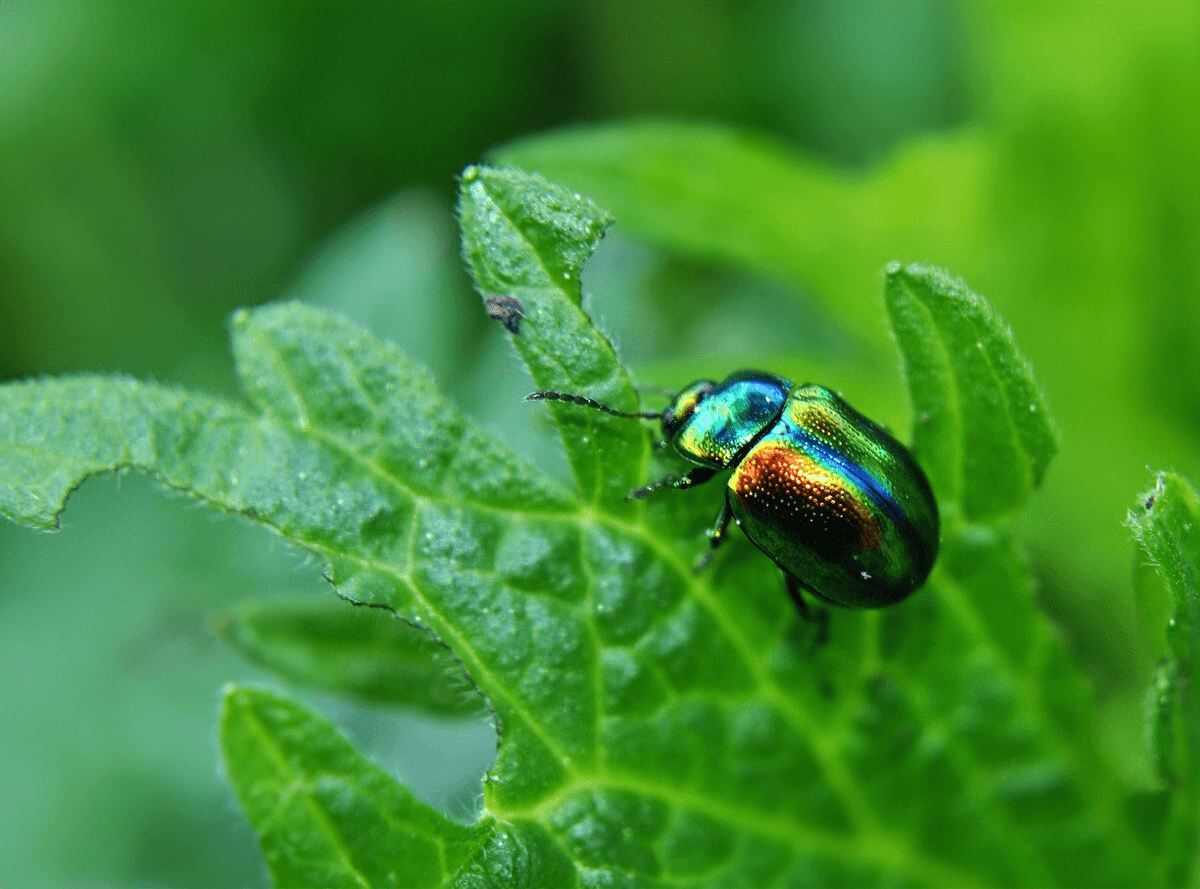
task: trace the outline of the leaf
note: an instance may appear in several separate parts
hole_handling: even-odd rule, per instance
[[[462,417],[405,357],[341,319],[285,304],[237,315],[233,324],[235,356],[252,408],[158,386],[92,378],[0,386],[0,510],[51,525],[67,494],[85,473],[140,466],[171,487],[271,527],[320,558],[331,581],[349,599],[386,608],[444,641],[495,713],[500,739],[470,857],[448,885],[641,886],[940,885],[1129,885],[1145,878],[1148,856],[1126,821],[1122,788],[1096,747],[1091,699],[1052,627],[1035,609],[1028,577],[1002,529],[957,522],[947,528],[940,561],[924,590],[885,612],[836,612],[828,645],[813,647],[769,561],[737,541],[702,575],[690,567],[705,543],[699,530],[720,504],[719,482],[645,505],[624,503],[615,495],[646,476],[646,437],[637,423],[601,415],[575,457],[584,480],[614,466],[623,483],[566,494]],[[316,819],[293,805],[298,799],[345,803],[356,820],[364,805],[340,777],[355,771],[343,748],[284,701],[263,731],[280,752],[239,729],[229,764],[273,762],[260,797],[242,799],[274,865],[307,847]],[[529,332],[532,367],[560,342],[559,381],[572,392],[589,380],[626,380],[608,341],[591,329],[574,290],[541,285],[516,335],[517,348]],[[538,209],[564,203],[564,192],[515,173],[494,179],[481,172],[462,184],[520,221],[521,240],[555,252],[544,268],[574,264],[595,243],[591,227],[562,228],[563,216]],[[423,858],[388,854],[390,838],[339,857],[328,832],[313,838],[324,880],[343,877],[347,860],[370,884],[424,879]],[[464,210],[464,252],[486,266],[493,231]],[[401,803],[408,795],[380,781],[369,793]]]
[[[230,781],[259,838],[273,883],[282,887],[439,887],[468,862],[482,841],[492,833],[486,821],[468,828],[450,821],[416,799],[379,768],[369,763],[331,724],[285,698],[260,690],[232,687],[225,690],[220,721],[221,742]]]
[[[246,658],[298,684],[345,693],[361,699],[390,706],[411,707],[437,716],[454,717],[481,713],[484,705],[448,649],[428,631],[400,622],[393,615],[378,609],[353,609],[345,603],[299,599],[243,603],[228,612],[214,616],[213,625],[219,635]]]
[[[1200,837],[1200,697],[1196,696],[1200,685],[1200,496],[1187,480],[1173,473],[1159,473],[1154,488],[1139,498],[1139,505],[1129,511],[1127,522],[1143,556],[1158,571],[1167,617],[1161,644],[1164,654],[1151,687],[1148,729],[1151,757],[1171,796],[1161,839],[1161,881],[1169,885],[1195,885],[1200,876],[1200,863],[1197,859],[1197,842]]]
[[[993,520],[1017,510],[1041,480],[1057,446],[1043,397],[1033,379],[1031,367],[1017,348],[1010,332],[983,299],[970,291],[965,284],[942,271],[919,265],[889,265],[884,298],[901,349],[913,405],[913,446],[941,499],[961,506],[962,513],[970,520]]]
[[[507,741],[508,756],[521,764],[520,779],[496,784],[495,798],[520,800],[563,769],[561,750],[585,752],[594,721],[580,718],[593,681],[576,670],[582,639],[554,621],[579,598],[579,538],[569,522],[572,500],[468,422],[436,392],[426,374],[400,354],[342,320],[292,303],[239,314],[234,319],[234,345],[244,386],[262,413],[213,398],[128,380],[81,378],[0,386],[0,512],[41,527],[53,527],[64,498],[87,474],[123,468],[144,468],[168,486],[268,526],[326,561],[325,574],[348,598],[389,607],[405,621],[427,627],[448,645],[491,704]],[[553,595],[532,595],[549,581]]]
[[[636,394],[610,343],[591,323],[581,307],[580,270],[611,221],[594,203],[531,174],[471,166],[463,172],[458,209],[464,235],[463,252],[489,313],[508,326],[517,349],[539,389],[570,391],[630,412],[637,409]],[[648,455],[644,433],[634,425],[602,414],[553,405],[551,409],[579,491],[587,501],[617,503],[635,486],[640,464],[626,455],[640,453],[643,463]]]

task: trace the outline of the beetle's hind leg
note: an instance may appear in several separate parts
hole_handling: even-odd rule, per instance
[[[664,478],[633,491],[627,495],[626,500],[639,500],[659,491],[669,488],[684,490],[695,486],[711,479],[719,470],[703,466],[697,466],[680,476],[673,476]]]
[[[796,576],[784,570],[783,572],[788,592],[803,622],[813,628],[815,633],[813,642],[814,646],[822,646],[829,640],[829,609],[822,607],[809,605],[803,593],[804,585]]]

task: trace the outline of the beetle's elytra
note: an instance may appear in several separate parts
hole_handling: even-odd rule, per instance
[[[714,549],[724,540],[732,518],[752,542],[784,571],[790,593],[803,613],[808,613],[799,590],[804,589],[823,602],[848,607],[883,607],[903,600],[924,583],[935,561],[939,540],[939,515],[928,479],[905,446],[826,387],[810,384],[798,386],[774,374],[741,370],[720,383],[704,380],[687,386],[662,413],[624,413],[579,395],[537,391],[528,398],[567,401],[629,418],[660,419],[665,440],[695,466],[682,476],[666,478],[630,493],[636,499],[667,488],[687,489],[730,469],[724,502],[708,537]]]

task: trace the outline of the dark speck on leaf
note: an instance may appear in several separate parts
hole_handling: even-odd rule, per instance
[[[520,324],[524,314],[523,307],[518,299],[505,295],[487,295],[483,298],[488,316],[498,321],[512,334],[518,335],[520,331]]]

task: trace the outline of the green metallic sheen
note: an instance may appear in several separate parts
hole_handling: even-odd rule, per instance
[[[710,381],[701,381],[688,387],[663,414],[664,435],[685,458],[705,466],[720,469],[727,468],[779,415],[786,401],[790,384],[780,378],[753,372],[739,372],[730,376],[718,388]]]
[[[932,568],[939,544],[939,516],[928,480],[905,446],[826,387],[809,384],[796,387],[781,377],[759,372],[738,372],[719,384],[704,380],[691,385],[662,416],[664,435],[687,460],[714,470],[732,469],[727,486],[727,504],[712,535],[714,547],[720,541],[729,513],[750,540],[798,584],[823,601],[849,607],[882,607],[902,600],[922,585]],[[674,483],[685,488],[697,482]]]
[[[928,479],[905,446],[826,387],[810,384],[798,386],[775,374],[739,370],[720,383],[705,379],[688,385],[661,414],[621,411],[578,394],[544,391],[530,394],[529,399],[572,403],[629,419],[660,419],[665,440],[694,467],[681,476],[662,479],[630,493],[637,500],[667,488],[688,489],[729,470],[724,502],[708,537],[713,548],[724,542],[729,522],[736,521],[748,538],[783,570],[794,603],[803,615],[810,615],[800,589],[825,602],[848,607],[883,607],[905,599],[925,582],[936,559],[939,543],[939,514]]]

